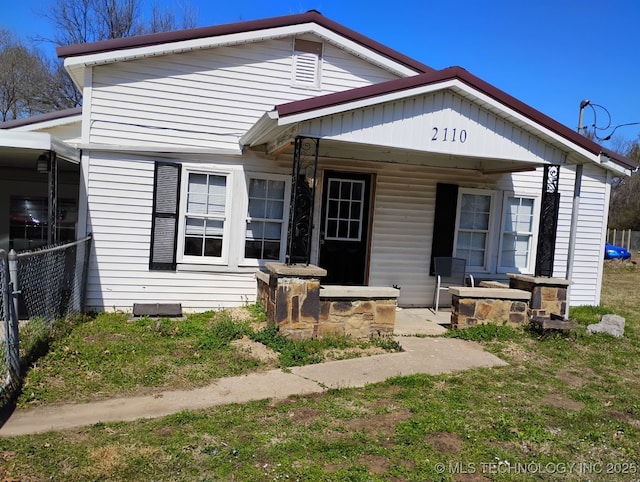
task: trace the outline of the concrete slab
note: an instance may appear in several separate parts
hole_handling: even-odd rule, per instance
[[[396,320],[394,330],[394,335],[436,335],[441,335],[447,331],[444,325],[449,325],[451,313],[449,309],[445,310],[441,310],[435,313],[431,309],[425,308],[409,308],[407,309],[398,309],[396,312]]]
[[[481,345],[456,339],[401,336],[395,339],[404,347],[404,352],[332,362],[293,368],[289,371],[275,370],[236,377],[223,378],[208,386],[188,391],[168,391],[153,395],[114,399],[82,404],[55,405],[25,410],[16,410],[0,429],[0,437],[39,433],[55,430],[61,430],[94,424],[99,422],[128,421],[143,418],[155,418],[185,410],[196,410],[229,403],[242,403],[253,400],[270,399],[281,399],[294,395],[304,395],[322,392],[329,388],[360,387],[400,375],[449,373],[476,367],[489,367],[507,365],[504,361],[482,350]]]
[[[360,359],[344,360],[329,363],[292,368],[292,373],[317,382],[328,388],[336,389],[350,387],[362,387],[368,384],[380,382],[393,377],[420,374],[434,374],[450,373],[476,367],[484,367],[503,366],[507,363],[491,354],[484,351],[479,344],[456,339],[439,338],[396,337],[395,339],[402,345],[405,351],[401,353],[385,354]]]
[[[54,430],[60,430],[95,424],[100,422],[129,421],[144,418],[157,418],[184,410],[194,410],[232,403],[242,403],[254,400],[267,399],[284,399],[293,395],[303,395],[323,392],[324,388],[317,383],[280,370],[273,370],[266,372],[218,379],[214,384],[193,390],[161,392],[153,395],[122,398],[79,404],[56,405],[24,410],[16,410],[0,429],[0,437],[47,432]]]

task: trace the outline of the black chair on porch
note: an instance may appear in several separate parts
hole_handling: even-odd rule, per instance
[[[462,258],[448,257],[434,257],[434,273],[436,277],[436,288],[434,294],[433,310],[436,314],[439,306],[440,294],[440,290],[447,290],[451,286],[466,286],[466,282],[467,276],[470,280],[470,286],[474,288],[474,279],[472,275],[466,273],[466,260]]]

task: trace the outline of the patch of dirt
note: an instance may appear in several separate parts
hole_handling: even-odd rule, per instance
[[[292,422],[306,426],[308,426],[321,417],[322,411],[314,408],[306,407],[300,407],[295,409],[288,413],[288,417],[290,418]]]
[[[375,455],[362,455],[358,457],[356,463],[367,466],[370,474],[378,475],[386,473],[391,467],[390,463],[386,457]]]
[[[502,349],[504,355],[508,358],[510,362],[516,364],[520,364],[529,360],[531,355],[529,351],[524,348],[521,345],[511,342]]]
[[[612,410],[605,413],[605,415],[615,420],[627,423],[632,426],[636,428],[640,427],[640,420],[637,419],[630,414],[626,412],[622,412],[617,410]]]
[[[257,323],[254,317],[251,313],[246,307],[242,306],[227,308],[226,310],[230,317],[235,320],[241,322],[251,322],[253,328],[257,331],[264,330],[267,326],[266,321],[261,323]]]
[[[436,432],[425,437],[425,441],[437,450],[443,453],[456,455],[461,453],[463,441],[459,435],[447,432]]]
[[[551,394],[544,397],[541,401],[541,403],[557,408],[569,410],[580,410],[584,408],[584,403],[576,401],[558,394]]]
[[[232,341],[231,345],[240,355],[256,359],[270,366],[277,366],[279,362],[279,354],[262,344],[251,340],[244,335],[241,339]]]
[[[589,369],[582,369],[580,374],[570,369],[562,369],[556,373],[556,378],[566,383],[569,387],[574,388],[579,388],[589,381],[596,379],[597,375],[593,371]]]
[[[380,433],[384,435],[393,435],[396,425],[401,422],[409,419],[412,415],[409,410],[405,409],[383,414],[371,414],[364,418],[360,418],[344,421],[343,425],[346,430],[350,432],[364,431],[368,435],[374,435]]]

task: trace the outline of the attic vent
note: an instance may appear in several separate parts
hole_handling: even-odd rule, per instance
[[[323,43],[299,39],[294,39],[293,72],[293,78],[292,80],[294,85],[316,88],[320,88],[320,71]]]

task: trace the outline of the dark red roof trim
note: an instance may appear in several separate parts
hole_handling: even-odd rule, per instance
[[[394,61],[402,64],[418,72],[432,72],[434,69],[348,28],[323,16],[314,9],[305,13],[264,19],[160,33],[82,44],[58,47],[57,52],[58,57],[62,58],[149,46],[195,39],[281,27],[314,22],[382,55]]]
[[[638,166],[634,161],[622,155],[606,149],[594,142],[512,96],[477,77],[460,67],[450,67],[445,69],[439,70],[350,90],[316,97],[280,105],[276,107],[279,116],[284,117],[379,96],[455,79],[459,80],[561,136],[595,154],[603,153],[616,163],[628,169],[634,169]]]
[[[23,118],[7,121],[0,123],[0,129],[6,129],[24,126],[54,120],[61,119],[82,114],[82,107],[72,108],[59,111],[31,116],[32,117]]]

